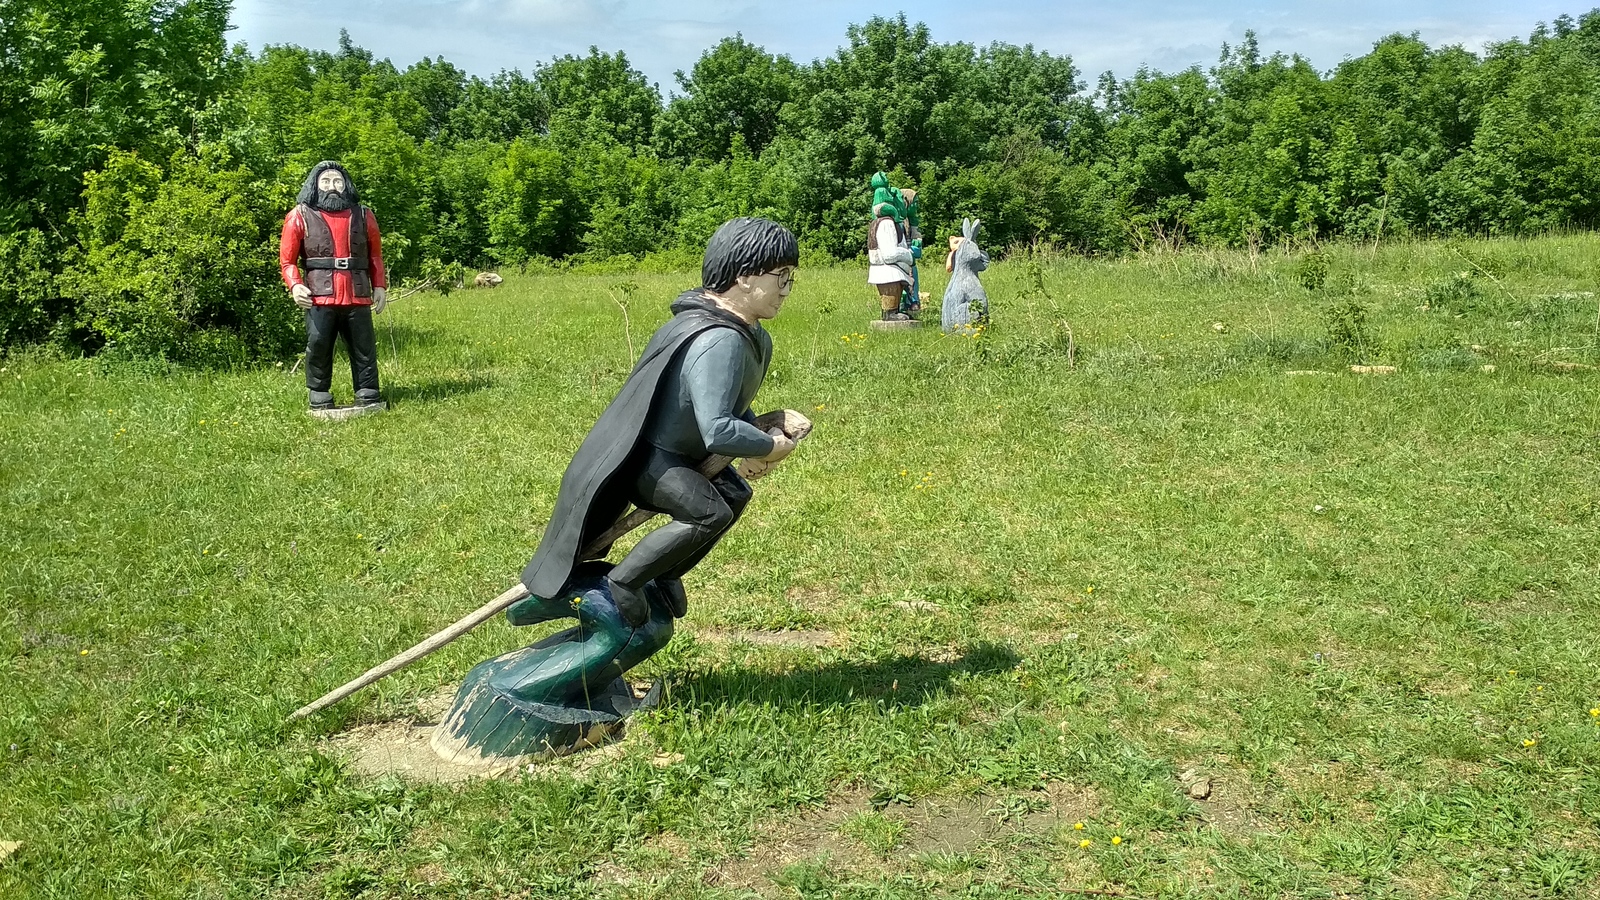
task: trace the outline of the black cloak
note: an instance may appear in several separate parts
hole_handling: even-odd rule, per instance
[[[654,333],[630,376],[578,448],[561,481],[555,508],[536,552],[523,571],[521,582],[533,596],[548,599],[556,598],[572,574],[583,548],[617,521],[630,502],[627,478],[618,478],[639,443],[663,378],[673,362],[695,337],[713,328],[731,328],[754,343],[749,324],[710,302],[699,289],[683,293],[671,306],[675,316]]]

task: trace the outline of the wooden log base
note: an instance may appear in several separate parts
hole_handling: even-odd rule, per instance
[[[348,406],[337,406],[325,409],[308,409],[308,414],[314,418],[331,421],[341,421],[366,415],[383,412],[389,408],[386,400],[371,404]]]
[[[868,322],[869,330],[880,331],[904,331],[920,329],[923,325],[920,321],[915,319],[899,321],[892,321],[879,319]]]
[[[529,618],[550,617],[564,607],[576,615],[578,625],[523,648],[480,663],[470,671],[430,742],[435,753],[448,762],[472,766],[503,766],[509,762],[547,758],[598,745],[616,736],[639,705],[623,673],[667,644],[673,632],[673,620],[665,598],[652,581],[643,590],[650,607],[650,620],[635,628],[620,617],[602,574],[586,574],[549,609]]]

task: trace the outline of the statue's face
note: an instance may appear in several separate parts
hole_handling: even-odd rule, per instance
[[[776,317],[792,288],[795,271],[794,266],[786,266],[777,270],[757,275],[739,277],[739,285],[744,287],[746,295],[746,309],[750,316],[758,320],[771,319]]]
[[[756,275],[739,276],[730,289],[715,295],[718,305],[751,323],[765,319],[772,319],[777,315],[790,292],[796,267],[786,266],[776,270]]]
[[[318,192],[343,193],[346,188],[346,180],[343,174],[335,169],[328,169],[319,174],[317,184]]]

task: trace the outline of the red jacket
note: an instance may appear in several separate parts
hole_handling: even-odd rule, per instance
[[[289,289],[304,283],[300,267],[305,236],[305,226],[298,206],[287,214],[283,227],[280,244],[280,265],[284,282]],[[369,273],[373,288],[387,288],[386,275],[381,255],[380,232],[373,213],[369,208],[366,216],[369,251]],[[333,271],[334,295],[314,297],[314,305],[371,305],[371,299],[356,296],[352,284],[352,277],[349,271]],[[331,231],[337,256],[349,256],[350,210],[335,212],[317,210],[316,214],[322,216]]]

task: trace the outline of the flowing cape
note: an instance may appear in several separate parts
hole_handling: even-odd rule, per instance
[[[539,546],[522,573],[521,583],[535,596],[549,600],[558,596],[568,581],[584,547],[616,522],[629,504],[628,479],[619,477],[640,440],[661,384],[674,361],[695,337],[713,328],[731,328],[755,344],[749,325],[710,302],[699,290],[684,292],[671,306],[675,316],[655,332],[623,387],[603,412],[578,449],[563,476],[554,509]]]

